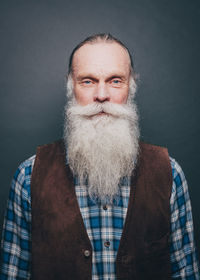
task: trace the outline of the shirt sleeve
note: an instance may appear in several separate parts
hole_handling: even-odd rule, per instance
[[[30,279],[30,268],[31,256],[30,252],[31,248],[31,208],[30,185],[30,181],[32,169],[34,162],[35,157],[34,156],[22,163],[17,170],[13,178],[11,185],[4,221],[1,245],[1,261],[0,280],[8,279],[6,280],[26,279]]]
[[[171,212],[171,255],[172,277],[173,279],[188,280],[200,280],[199,272],[198,263],[198,258],[194,240],[193,224],[191,204],[188,190],[188,186],[183,172],[180,166],[174,159],[170,158],[171,162],[173,179],[172,191],[170,200]]]

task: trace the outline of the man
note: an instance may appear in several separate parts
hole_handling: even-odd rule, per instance
[[[97,34],[86,39],[75,48],[70,58],[67,86],[67,98],[64,140],[38,148],[37,155],[30,158],[21,164],[13,179],[4,226],[2,242],[2,258],[1,279],[127,279],[199,279],[198,266],[193,234],[192,214],[187,184],[183,173],[177,162],[169,157],[166,149],[139,142],[138,116],[134,97],[136,89],[135,76],[131,55],[123,43],[109,34]]]

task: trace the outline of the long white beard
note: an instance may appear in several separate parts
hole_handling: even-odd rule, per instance
[[[102,103],[96,103],[85,106],[79,106],[74,100],[66,106],[66,117],[64,133],[64,138],[66,143],[69,165],[73,173],[78,176],[82,185],[87,178],[88,186],[88,191],[91,198],[106,203],[112,203],[119,191],[119,180],[125,176],[130,176],[136,164],[138,151],[138,144],[139,134],[137,109],[134,103],[122,105],[112,104],[108,102]],[[102,111],[108,114],[96,115]]]

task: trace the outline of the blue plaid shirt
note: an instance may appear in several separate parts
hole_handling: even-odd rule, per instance
[[[4,223],[1,247],[2,247],[2,259],[0,277],[1,280],[6,279],[10,280],[19,279],[30,279],[31,255],[31,205],[30,182],[35,155],[21,164],[15,174],[11,186]],[[79,185],[79,181],[74,178],[75,183],[76,193],[84,223],[93,248],[92,273],[93,280],[108,279],[116,279],[115,268],[115,260],[122,232],[127,210],[130,191],[130,177],[121,181],[119,200],[112,206],[98,205],[89,199],[86,185]],[[183,172],[180,167],[174,159],[170,159],[172,168],[173,182],[170,202],[171,210],[171,266],[173,279],[191,280],[200,279],[199,274],[197,256],[194,243],[192,214],[188,188]]]

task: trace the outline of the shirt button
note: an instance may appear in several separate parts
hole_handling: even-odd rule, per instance
[[[85,250],[84,252],[84,256],[88,258],[90,255],[90,251],[89,250]]]
[[[111,242],[107,241],[105,243],[104,241],[104,246],[108,248],[110,247],[110,243]]]
[[[106,204],[105,206],[104,204],[103,209],[103,210],[107,210],[108,209]]]

